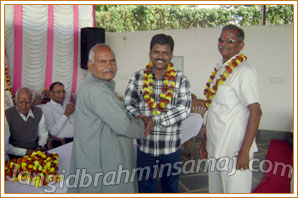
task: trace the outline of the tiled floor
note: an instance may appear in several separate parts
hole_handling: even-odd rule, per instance
[[[199,154],[199,149],[202,139],[199,135],[196,140],[195,148],[197,152],[195,152],[195,158],[193,161],[189,160],[187,151],[183,149],[182,152],[181,159],[184,164],[180,167],[185,167],[185,170],[181,173],[179,181],[179,193],[208,193],[208,172],[203,169],[204,165],[198,166],[193,164],[200,159]],[[259,162],[265,159],[266,154],[269,146],[270,140],[273,139],[287,140],[291,134],[283,132],[267,131],[260,131],[256,139],[257,144],[259,151],[255,153],[255,158],[260,159],[254,163],[253,166],[255,169],[259,168],[260,164]],[[252,192],[256,188],[262,179],[264,174],[262,171],[257,171],[259,172],[253,171],[253,179]],[[157,187],[157,192],[160,194],[161,190],[159,183]],[[199,171],[196,167],[200,167]]]

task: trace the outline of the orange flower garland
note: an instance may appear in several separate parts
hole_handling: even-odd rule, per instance
[[[6,54],[5,55],[5,74],[6,86],[5,90],[9,90],[11,94],[12,100],[13,102],[14,100],[14,96],[11,84],[11,80],[10,77],[7,63]]]
[[[29,156],[27,155],[21,158],[16,158],[5,161],[5,180],[11,180],[15,182],[20,181],[18,182],[26,181],[30,186],[32,182],[37,187],[41,186],[46,185],[50,182],[56,182],[61,180],[61,176],[57,174],[58,169],[58,165],[59,161],[58,160],[59,156],[55,153],[51,154],[46,152],[44,153],[40,151],[36,151]]]
[[[164,77],[162,89],[162,93],[160,95],[160,100],[158,104],[154,101],[153,84],[152,63],[150,62],[146,67],[144,71],[143,78],[143,88],[144,98],[145,102],[148,106],[153,115],[160,115],[163,111],[167,104],[169,104],[173,96],[173,92],[175,85],[176,71],[175,71],[173,63],[170,63],[167,68],[167,70]]]
[[[214,70],[211,75],[210,78],[206,84],[206,88],[204,90],[204,95],[206,96],[207,100],[205,104],[206,107],[208,108],[212,102],[213,99],[219,86],[224,83],[229,76],[238,65],[243,62],[247,60],[247,58],[245,55],[241,54],[240,54],[230,61],[229,61],[225,67],[225,70],[216,81],[212,88],[211,89],[211,85],[218,71],[215,67]]]

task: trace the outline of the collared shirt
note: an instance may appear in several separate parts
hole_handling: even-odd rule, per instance
[[[154,122],[154,127],[148,136],[142,139],[137,139],[138,147],[141,151],[157,156],[160,155],[173,153],[179,149],[181,145],[181,122],[189,116],[191,107],[191,99],[190,84],[186,76],[181,71],[176,71],[175,87],[173,91],[173,95],[172,99],[161,114],[153,116],[152,113],[144,100],[143,87],[143,76],[144,70],[140,70],[132,75],[125,93],[124,104],[128,114],[132,117],[142,114],[149,117],[152,117]],[[154,99],[157,104],[159,103],[160,95],[162,92],[163,78],[157,79],[153,71],[153,90],[155,98]]]
[[[61,105],[52,100],[41,107],[44,114],[48,131],[49,131],[49,133],[60,138],[73,137],[74,135],[74,115],[73,113],[68,116],[70,117],[67,117],[64,113],[66,108],[66,104]]]
[[[42,115],[41,119],[38,126],[38,130],[39,138],[38,145],[42,147],[46,144],[48,137],[48,132],[46,128],[45,119],[44,115]],[[13,146],[12,144],[8,144],[9,150],[9,154],[17,155],[18,156],[23,156],[26,154],[27,150],[27,149],[22,148]],[[21,117],[24,121],[26,121],[30,118],[29,117],[35,118],[35,117],[31,109],[30,110],[27,116],[26,116],[21,113],[19,113]],[[9,125],[6,118],[5,119],[5,130],[9,138],[10,135],[10,132]]]
[[[219,86],[212,102],[208,110],[207,121],[207,143],[206,147],[208,152],[208,157],[213,157],[217,158],[225,156],[226,157],[231,157],[235,156],[235,152],[239,152],[245,136],[249,115],[248,105],[255,103],[260,103],[258,89],[257,78],[257,74],[254,68],[250,66],[247,61],[238,65],[223,84]],[[218,71],[213,82],[212,86],[224,71],[224,67],[226,63],[239,54],[237,54],[225,63],[224,64],[220,63],[217,65]],[[252,153],[257,151],[257,147],[254,140],[250,152]]]

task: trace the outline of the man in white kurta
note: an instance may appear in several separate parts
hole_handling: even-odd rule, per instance
[[[209,169],[209,193],[247,193],[251,192],[252,177],[252,173],[249,169],[249,162],[257,148],[255,141],[255,136],[260,118],[261,114],[257,83],[257,75],[255,70],[245,60],[237,66],[222,84],[218,86],[216,93],[208,110],[206,125],[206,135],[200,150],[202,158],[208,157],[210,163],[216,163],[218,164]],[[225,65],[237,56],[244,45],[244,31],[243,37],[238,34],[239,28],[232,25],[223,29],[219,42],[219,50],[223,57],[223,61],[217,65],[217,73],[210,87],[212,87],[216,81],[226,71]]]
[[[61,82],[55,82],[51,84],[50,89],[51,101],[41,106],[42,109],[45,116],[46,124],[47,124],[47,128],[51,136],[50,137],[54,138],[52,142],[53,147],[58,147],[63,143],[68,143],[73,141],[74,131],[74,115],[75,107],[73,103],[66,103],[65,98],[66,94],[64,86]],[[55,139],[61,140],[59,141]]]
[[[69,114],[68,116],[64,114],[67,106],[67,104],[63,103],[62,105],[57,103],[53,100],[51,100],[51,101],[45,104],[42,108],[43,112],[44,112],[48,130],[51,134],[60,138],[73,138],[74,130],[74,114]]]

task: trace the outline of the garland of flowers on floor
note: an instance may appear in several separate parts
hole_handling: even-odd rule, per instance
[[[162,93],[160,94],[160,98],[159,103],[156,103],[154,99],[153,86],[153,79],[152,62],[150,62],[146,67],[144,71],[143,78],[143,88],[144,98],[145,102],[148,106],[153,115],[160,115],[164,110],[164,109],[168,103],[169,104],[172,99],[173,95],[173,91],[175,86],[176,71],[175,71],[173,63],[168,64],[166,73],[165,74],[162,87]]]
[[[210,76],[210,78],[206,84],[206,88],[204,90],[204,95],[205,95],[207,99],[205,103],[205,105],[208,109],[209,108],[216,93],[219,86],[224,83],[229,76],[238,65],[243,62],[247,60],[247,58],[245,55],[241,54],[240,54],[226,64],[225,66],[225,70],[224,71],[216,81],[211,89],[211,84],[212,84],[218,71],[215,67]]]
[[[15,158],[5,161],[5,179],[10,180],[16,182],[25,182],[31,185],[35,185],[36,187],[49,185],[47,184],[51,182],[54,183],[61,180],[61,176],[57,173],[59,161],[58,162],[59,155],[55,153],[50,153],[46,152],[44,153],[40,151],[36,151],[29,156],[27,155],[21,158]]]

